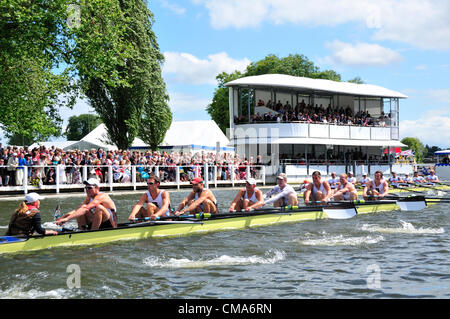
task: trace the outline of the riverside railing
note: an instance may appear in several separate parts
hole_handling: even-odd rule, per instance
[[[8,166],[0,166],[0,192],[20,192],[27,193],[33,191],[54,191],[59,194],[61,190],[83,190],[84,186],[83,181],[96,176],[100,181],[100,187],[112,191],[116,188],[131,188],[135,190],[139,187],[146,186],[146,179],[152,173],[160,178],[160,185],[164,187],[173,187],[179,189],[183,186],[189,186],[192,179],[201,176],[204,180],[205,187],[233,186],[245,183],[247,177],[255,178],[257,182],[265,185],[266,179],[266,167],[259,165],[236,165],[232,164],[218,165],[204,164],[202,165],[162,165],[158,166],[142,165],[98,165],[68,166],[62,165],[28,166],[18,167],[8,171]]]

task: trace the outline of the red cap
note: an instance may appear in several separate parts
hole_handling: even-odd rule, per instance
[[[191,181],[191,184],[195,185],[201,183],[203,183],[203,179],[200,177],[198,177],[194,179]]]

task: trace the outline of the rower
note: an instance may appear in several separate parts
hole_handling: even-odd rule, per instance
[[[177,209],[174,213],[177,216],[187,213],[197,213],[201,212],[205,213],[218,213],[217,201],[214,195],[211,190],[204,188],[203,180],[200,176],[190,181],[193,188],[192,192],[180,203]]]
[[[371,181],[370,177],[367,177],[367,173],[363,173],[362,175],[362,179],[358,182],[358,186],[359,185],[363,187],[367,187],[365,186],[368,185]]]
[[[256,180],[252,178],[248,178],[246,181],[246,185],[245,188],[240,189],[238,193],[229,208],[229,212],[239,211],[243,209],[246,211],[250,211],[250,210],[259,208],[264,206],[264,200],[263,195],[261,190],[256,187]]]
[[[374,175],[374,180],[366,185],[363,191],[363,196],[366,201],[369,197],[375,197],[373,198],[381,199],[388,195],[389,190],[389,186],[387,181],[383,179],[383,173],[380,171],[376,171]]]
[[[336,177],[336,173],[334,172],[331,173],[332,178],[328,180],[328,184],[329,184],[332,191],[334,191],[339,185],[339,178]]]
[[[431,184],[438,183],[439,183],[439,179],[437,175],[435,175],[435,171],[434,170],[430,170],[430,175],[427,176],[426,179],[428,182],[429,183],[433,183]]]
[[[422,176],[419,176],[419,174],[416,170],[413,175],[413,176],[412,180],[414,184],[419,184],[424,183],[424,180]]]
[[[111,198],[105,193],[100,192],[99,181],[95,178],[91,178],[86,181],[84,181],[86,194],[87,196],[81,205],[77,209],[65,214],[56,221],[58,225],[61,225],[72,219],[77,218],[78,226],[79,229],[95,230],[99,229],[117,228],[117,216],[115,204]]]
[[[390,186],[391,184],[394,188],[398,188],[400,183],[403,183],[403,180],[398,176],[397,176],[396,172],[392,172],[392,176],[388,179]]]
[[[170,196],[168,192],[164,190],[159,189],[160,180],[155,174],[150,174],[147,180],[147,185],[148,189],[146,193],[142,194],[138,202],[134,206],[128,219],[133,222],[136,218],[140,219],[149,218],[152,220],[156,220],[161,216],[170,216]]]
[[[347,174],[344,173],[340,175],[340,183],[336,191],[334,192],[333,197],[336,200],[341,200],[339,201],[346,200],[350,200],[352,201],[357,200],[358,195],[355,186],[350,182],[348,180]]]
[[[318,171],[314,171],[312,175],[312,182],[307,185],[304,195],[304,199],[305,205],[318,202],[325,203],[331,198],[332,194],[331,188],[327,181],[321,181],[321,173]]]
[[[403,178],[403,183],[407,186],[409,186],[409,184],[413,184],[413,180],[412,177],[410,177],[408,173],[406,173],[404,179]]]
[[[45,198],[36,193],[30,193],[25,196],[25,201],[22,201],[11,217],[6,236],[31,236],[35,232],[36,232],[42,235],[54,235],[58,234],[56,231],[43,229],[41,225],[41,218],[39,210],[40,201]]]
[[[277,177],[277,185],[272,188],[269,192],[265,194],[264,199],[265,200],[264,205],[272,204],[273,202],[274,207],[283,207],[288,205],[293,206],[298,205],[298,201],[297,194],[293,187],[287,184],[287,178],[286,174],[282,173]],[[270,197],[274,195],[271,199]]]
[[[356,183],[356,179],[351,171],[350,173],[349,171],[347,179],[348,182],[353,184],[354,186]]]

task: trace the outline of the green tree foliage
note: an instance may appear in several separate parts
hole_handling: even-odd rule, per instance
[[[228,89],[224,84],[239,78],[243,76],[241,72],[235,71],[234,73],[230,74],[223,72],[216,77],[219,84],[214,93],[212,102],[208,105],[206,109],[211,117],[218,125],[223,132],[226,132],[226,129],[229,128],[229,113],[228,106],[229,96]]]
[[[99,125],[103,122],[98,115],[92,114],[82,114],[78,116],[71,116],[68,121],[68,124],[65,133],[66,139],[73,141],[77,141],[81,139],[88,134]]]
[[[161,75],[161,65],[163,61],[152,26],[154,20],[145,0],[34,0],[0,0],[0,127],[11,136],[19,134],[34,140],[41,140],[61,133],[62,120],[59,113],[60,106],[73,106],[78,93],[83,93],[104,122],[112,142],[120,148],[127,148],[137,135],[145,112],[152,113],[146,109],[156,104],[158,114],[170,111],[167,102],[168,98]],[[161,120],[166,121],[161,127],[167,127],[167,119],[172,116],[165,113]]]
[[[224,133],[229,126],[229,112],[228,99],[229,101],[228,89],[224,84],[228,82],[242,77],[266,74],[285,74],[294,76],[324,79],[336,81],[341,81],[341,76],[333,70],[326,70],[322,71],[303,55],[296,54],[281,58],[275,55],[269,55],[257,62],[253,62],[249,65],[244,73],[236,71],[230,74],[223,72],[217,76],[218,86],[215,91],[211,104],[208,105],[206,109],[211,118],[216,122]]]
[[[433,146],[425,145],[424,159],[426,157],[432,157],[436,151],[440,151],[442,150],[441,148],[437,146]]]
[[[364,81],[358,76],[354,78],[347,81],[347,82],[359,84],[364,84]]]
[[[142,122],[145,107],[151,105],[153,100],[166,101],[165,97],[153,97],[152,94],[165,94],[165,87],[161,87],[163,83],[161,76],[161,65],[164,56],[160,53],[156,38],[151,28],[154,20],[153,15],[146,5],[146,1],[138,0],[117,1],[113,0],[91,0],[83,2],[81,18],[81,26],[75,30],[75,62],[84,92],[89,99],[92,106],[97,112],[105,124],[112,142],[122,149],[129,147],[139,132],[140,126],[148,124]],[[167,106],[164,110],[170,112]]]
[[[414,152],[416,159],[417,163],[422,163],[426,149],[423,144],[418,138],[410,137],[406,137],[401,140],[401,143],[408,145],[401,150],[405,150],[410,149]]]
[[[67,0],[55,0],[51,1],[39,0],[34,1],[24,0],[0,0],[0,128],[7,132],[8,137],[20,135],[27,139],[44,139],[52,135],[60,135],[62,122],[59,112],[59,108],[64,105],[70,107],[74,102],[74,98],[66,99],[60,97],[72,90],[69,74],[69,68],[62,68],[59,62],[64,61],[67,47],[67,34],[62,30],[66,20]]]

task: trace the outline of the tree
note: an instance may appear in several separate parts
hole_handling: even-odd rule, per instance
[[[83,91],[104,123],[112,143],[121,149],[128,148],[138,134],[141,126],[153,124],[142,122],[146,106],[156,105],[161,106],[162,101],[166,101],[165,86],[162,86],[161,67],[164,57],[160,52],[152,26],[154,21],[152,12],[148,8],[145,0],[83,0],[80,27],[74,30],[74,60],[78,73]],[[168,110],[162,107],[157,111]],[[155,105],[152,101],[159,101]]]
[[[224,84],[239,78],[243,76],[240,71],[236,71],[230,74],[223,72],[216,77],[219,84],[214,93],[212,102],[208,105],[206,109],[209,114],[213,120],[217,123],[220,129],[225,133],[227,128],[230,126],[229,119],[229,114],[228,101],[229,97],[228,93],[228,89]]]
[[[354,78],[347,81],[347,82],[359,84],[364,84],[364,81],[358,76]]]
[[[285,74],[294,76],[324,79],[336,81],[341,81],[341,76],[333,70],[326,70],[322,71],[303,55],[296,54],[281,58],[272,54],[259,61],[253,62],[249,65],[244,73],[236,71],[229,74],[224,72],[215,77],[218,81],[218,88],[216,88],[211,104],[208,105],[206,109],[211,118],[216,122],[224,133],[229,126],[229,100],[228,89],[224,84],[228,82],[244,76],[252,76],[266,74]]]
[[[61,67],[67,47],[67,35],[63,30],[67,16],[66,11],[68,0],[56,0],[50,1],[0,0],[0,10],[1,14],[0,27],[0,128],[7,132],[8,137],[20,135],[29,140],[44,139],[52,135],[60,135],[62,120],[59,114],[59,108],[64,105],[71,107],[74,102],[74,98],[61,98],[73,89],[70,80],[70,69]]]
[[[414,152],[417,163],[422,163],[424,156],[425,148],[421,141],[417,138],[411,137],[406,137],[401,140],[401,143],[405,144],[408,146],[401,149],[403,150],[410,149]]]
[[[155,72],[155,78],[152,82],[154,85],[150,91],[148,97],[145,107],[142,121],[142,125],[139,126],[139,131],[138,136],[154,150],[163,142],[166,133],[172,122],[172,113],[167,103],[170,97],[166,94],[166,90],[164,82],[161,77],[161,72]]]
[[[73,141],[77,141],[81,139],[88,134],[95,128],[102,123],[101,119],[98,115],[92,114],[82,114],[78,116],[72,116],[69,118],[67,127],[65,133],[66,139]]]
[[[8,142],[9,145],[13,145],[28,146],[34,143],[35,141],[34,139],[18,134],[14,134],[10,136]]]

